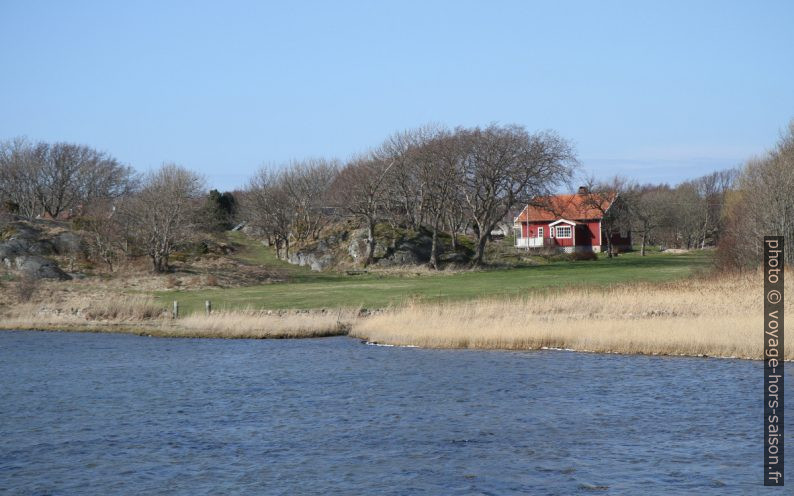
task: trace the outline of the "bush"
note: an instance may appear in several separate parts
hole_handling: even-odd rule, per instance
[[[38,291],[40,286],[39,280],[37,278],[27,275],[23,275],[16,284],[15,291],[18,302],[23,303],[29,302]]]
[[[598,259],[598,255],[593,252],[575,252],[573,253],[564,253],[542,254],[541,256],[546,260],[550,262],[563,261],[593,261]]]
[[[181,282],[177,277],[172,274],[166,277],[166,279],[165,284],[166,288],[171,289],[181,286]]]
[[[116,298],[112,300],[93,303],[85,310],[85,315],[88,320],[118,319],[127,320],[148,320],[157,318],[163,315],[167,311],[150,297],[131,296]]]

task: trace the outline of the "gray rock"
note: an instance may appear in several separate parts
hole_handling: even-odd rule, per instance
[[[366,255],[366,240],[359,239],[354,237],[350,242],[348,248],[348,253],[355,263],[363,259]]]
[[[380,266],[392,266],[413,265],[421,262],[415,253],[410,250],[397,250],[389,257],[380,259],[376,264]]]
[[[328,254],[322,255],[312,252],[297,252],[291,254],[288,260],[289,263],[301,266],[309,266],[314,271],[322,271],[333,263],[333,257]]]
[[[59,266],[53,261],[37,255],[25,255],[14,258],[14,265],[17,270],[29,276],[39,279],[49,279],[68,280],[72,278],[58,267]]]
[[[12,259],[19,255],[26,254],[31,244],[30,240],[24,239],[18,239],[14,238],[0,244],[0,260]]]
[[[376,258],[380,258],[385,257],[388,251],[387,247],[381,244],[376,243],[374,253],[374,257]]]
[[[456,263],[461,264],[466,263],[470,260],[465,254],[458,252],[451,252],[445,253],[440,255],[439,258],[441,261],[449,263]]]
[[[54,244],[49,240],[39,240],[30,244],[27,253],[37,255],[50,255],[55,253],[56,251]]]
[[[56,252],[61,255],[72,254],[79,254],[84,252],[84,244],[82,238],[74,232],[64,231],[52,238],[52,244]]]

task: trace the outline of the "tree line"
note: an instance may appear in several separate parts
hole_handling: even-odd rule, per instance
[[[292,163],[277,171],[262,169],[254,176],[244,194],[242,203],[248,215],[247,220],[272,236],[278,250],[284,249],[288,255],[291,240],[300,241],[318,237],[321,227],[338,215],[357,217],[367,232],[367,247],[364,259],[365,267],[374,261],[377,226],[387,223],[412,229],[427,228],[432,236],[430,265],[438,269],[439,235],[442,231],[450,232],[454,240],[471,225],[475,242],[474,264],[481,264],[491,232],[511,210],[539,195],[548,194],[571,178],[577,163],[571,143],[550,131],[531,133],[521,126],[492,126],[456,129],[431,126],[400,132],[389,137],[379,146],[343,164],[334,161],[314,160]]]
[[[586,188],[588,192],[585,203],[592,208],[603,209],[600,199],[609,193],[618,193],[618,200],[609,211],[601,212],[604,216],[602,224],[608,243],[614,233],[630,231],[641,255],[645,255],[647,247],[651,245],[674,248],[692,249],[718,245],[723,232],[725,220],[724,209],[728,196],[734,191],[741,170],[734,168],[716,172],[672,186],[666,183],[644,184],[617,177],[607,181],[588,180]],[[609,254],[611,247],[607,246]]]
[[[343,163],[321,158],[293,161],[281,167],[264,167],[254,174],[244,189],[233,193],[209,192],[201,175],[171,163],[142,175],[107,154],[83,145],[37,142],[18,139],[0,142],[0,197],[6,210],[21,216],[61,218],[68,212],[90,236],[92,255],[111,267],[122,258],[146,255],[157,273],[168,270],[170,255],[198,232],[222,231],[243,220],[270,239],[282,257],[287,257],[294,246],[318,239],[326,226],[342,218],[355,219],[366,232],[365,266],[373,263],[380,226],[428,231],[432,239],[430,265],[438,269],[442,232],[449,235],[454,250],[461,235],[471,236],[474,248],[473,265],[481,264],[493,230],[521,207],[570,186],[579,166],[572,144],[552,131],[531,132],[517,125],[492,125],[484,127],[457,127],[427,126],[392,134],[378,146]],[[630,229],[643,255],[650,244],[687,248],[719,247],[719,262],[726,267],[754,267],[760,259],[760,236],[783,235],[792,247],[794,228],[794,122],[771,152],[738,168],[717,172],[673,186],[665,184],[641,184],[617,177],[608,181],[586,180],[587,191],[594,207],[605,194],[619,192],[619,205],[606,213],[603,226],[607,234]]]

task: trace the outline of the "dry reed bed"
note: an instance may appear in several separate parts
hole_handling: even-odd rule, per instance
[[[81,296],[50,304],[22,304],[0,310],[0,328],[116,332],[123,332],[171,337],[254,338],[300,338],[347,334],[378,343],[440,348],[519,349],[559,348],[599,352],[760,358],[763,344],[762,289],[760,274],[696,278],[666,284],[637,284],[606,288],[565,288],[542,293],[531,293],[520,299],[483,300],[443,304],[411,304],[359,319],[357,311],[272,314],[264,311],[248,310],[214,312],[211,316],[196,313],[173,321],[154,299],[144,296],[121,296],[102,298]],[[794,359],[794,348],[790,339],[786,351],[786,359]],[[789,274],[787,286],[790,296],[794,274]],[[792,306],[790,297],[785,310],[791,311]]]
[[[639,284],[608,288],[567,289],[540,294],[530,294],[523,298],[429,305],[413,304],[355,322],[350,335],[378,343],[438,348],[517,349],[563,348],[584,351],[621,353],[761,358],[763,345],[762,284],[760,274],[724,276],[719,278],[696,278],[661,285]],[[785,352],[787,359],[794,359],[794,347],[789,339]],[[787,279],[786,287],[792,295],[792,274]],[[786,305],[786,311],[791,312],[791,297]]]
[[[15,306],[0,317],[0,329],[62,330],[96,332],[118,332],[170,337],[214,338],[306,338],[348,334],[350,322],[356,313],[352,311],[329,313],[292,313],[274,314],[256,310],[218,311],[211,315],[193,314],[174,320],[169,317],[165,309],[152,298],[144,296],[122,296],[108,300],[81,297],[67,300],[56,305],[24,304]]]

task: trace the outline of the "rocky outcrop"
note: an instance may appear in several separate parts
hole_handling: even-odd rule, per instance
[[[367,229],[352,228],[348,225],[346,230],[338,230],[333,234],[324,237],[315,242],[297,248],[290,254],[288,261],[293,264],[310,267],[314,270],[318,271],[337,266],[361,265],[365,259],[367,251]],[[392,237],[382,234],[377,238],[374,255],[375,265],[382,267],[421,265],[429,262],[432,243],[431,234],[424,229],[417,232],[400,230]],[[445,244],[440,241],[439,259],[445,263],[463,264],[470,260],[471,252],[461,248],[457,251],[445,250]],[[389,232],[387,227],[377,232]]]
[[[334,259],[330,254],[321,255],[311,252],[298,252],[290,255],[289,260],[288,258],[289,263],[301,266],[308,266],[315,271],[321,271],[333,265]]]
[[[68,280],[72,277],[62,271],[58,265],[52,260],[36,255],[21,255],[14,258],[13,267],[22,274],[35,279],[47,279]],[[6,265],[12,265],[7,260]]]
[[[60,255],[75,255],[85,253],[85,246],[81,237],[76,233],[68,231],[64,231],[54,236],[51,240],[51,242],[54,247],[56,252]]]
[[[0,231],[0,261],[6,268],[36,279],[48,279],[67,280],[72,278],[62,270],[55,261],[44,257],[56,255],[69,255],[76,256],[85,252],[84,243],[79,235],[71,231],[47,229],[47,227],[23,221],[17,220],[5,223]]]

